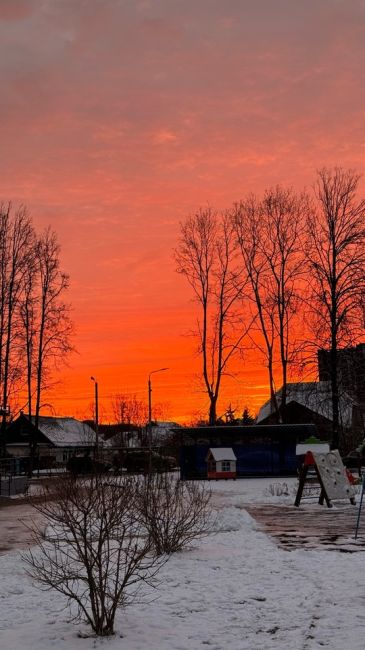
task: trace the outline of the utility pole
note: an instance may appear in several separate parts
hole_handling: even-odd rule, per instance
[[[151,376],[152,374],[168,370],[170,369],[168,367],[164,367],[156,370],[150,371],[148,379],[148,434],[149,456],[149,472],[151,475],[152,469],[152,387]]]
[[[98,383],[92,375],[90,379],[94,382],[95,390],[95,444],[95,454],[96,458],[98,458],[99,452],[99,428],[98,407]]]

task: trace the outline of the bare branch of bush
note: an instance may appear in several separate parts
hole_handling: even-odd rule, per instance
[[[180,550],[202,535],[207,533],[210,513],[209,504],[211,494],[210,489],[203,484],[195,482],[182,482],[173,475],[168,473],[158,473],[149,475],[143,479],[139,491],[139,508],[141,517],[153,544],[156,555],[169,554]]]
[[[28,573],[45,589],[54,589],[66,597],[75,621],[87,621],[95,634],[102,636],[114,634],[114,622],[117,609],[125,606],[135,599],[143,584],[154,585],[156,574],[162,562],[151,550],[151,541],[142,528],[141,518],[136,516],[137,478],[94,476],[89,478],[62,477],[51,491],[45,486],[42,502],[34,502],[34,507],[45,518],[46,528],[33,526],[33,540],[39,547],[34,551],[30,550],[23,556],[28,566]]]
[[[270,484],[266,490],[266,495],[269,496],[289,496],[290,494],[288,483],[284,482],[282,483],[276,483]],[[296,489],[294,489],[294,494],[296,493]]]

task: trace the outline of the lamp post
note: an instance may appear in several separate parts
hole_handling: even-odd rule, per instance
[[[96,446],[95,453],[96,457],[98,457],[99,445],[99,430],[98,409],[98,383],[96,379],[92,376],[89,378],[94,382],[95,390],[95,436],[96,434],[95,443],[95,448]]]
[[[165,371],[170,369],[168,367],[164,367],[159,369],[151,371],[148,378],[148,433],[149,455],[149,473],[151,473],[152,467],[152,390],[151,375],[160,372]]]

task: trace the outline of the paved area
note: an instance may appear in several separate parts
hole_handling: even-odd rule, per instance
[[[257,521],[259,528],[272,537],[280,547],[290,550],[301,548],[324,550],[333,550],[343,552],[365,552],[365,506],[361,516],[358,536],[355,541],[354,536],[358,510],[357,506],[337,504],[332,508],[315,504],[301,505],[298,509],[294,506],[276,505],[257,505],[252,504],[244,506],[248,513]]]
[[[41,518],[31,505],[22,501],[17,502],[16,500],[0,499],[0,556],[11,551],[24,549],[31,545],[32,541],[32,537],[29,528],[33,522],[39,522]]]
[[[333,550],[343,552],[365,552],[365,503],[361,517],[358,538],[354,540],[354,535],[358,510],[357,506],[342,504],[330,509],[324,506],[309,503],[301,505],[298,509],[294,506],[265,504],[246,504],[242,506],[256,521],[261,530],[272,537],[279,546],[287,550],[303,549]],[[0,499],[0,555],[11,551],[24,549],[33,543],[30,528],[33,522],[40,523],[41,515],[27,502],[14,500]]]

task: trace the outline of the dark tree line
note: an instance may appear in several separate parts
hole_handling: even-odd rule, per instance
[[[1,450],[4,454],[4,438],[7,416],[11,415],[15,404],[26,394],[24,406],[30,417],[34,417],[37,428],[42,402],[42,392],[50,385],[52,372],[59,361],[64,360],[71,347],[70,339],[72,332],[72,325],[69,314],[69,306],[64,300],[64,294],[68,287],[69,279],[60,266],[60,249],[56,235],[49,227],[42,233],[37,232],[25,207],[14,209],[9,205],[2,204],[0,208],[0,359],[1,423]],[[30,452],[33,459],[35,451],[34,443]]]
[[[187,278],[198,304],[196,333],[202,360],[202,374],[209,399],[209,424],[215,424],[217,417],[217,404],[221,383],[232,357],[253,344],[261,353],[267,365],[271,407],[279,422],[283,420],[287,395],[288,376],[296,363],[308,361],[307,349],[328,349],[330,353],[330,375],[333,421],[333,447],[339,444],[339,420],[338,349],[357,343],[364,334],[365,230],[365,201],[357,198],[359,176],[351,170],[325,168],[318,172],[314,192],[296,192],[291,188],[280,186],[267,189],[261,197],[249,194],[223,214],[215,213],[210,209],[200,210],[181,224],[180,238],[175,254],[177,270]],[[276,394],[280,384],[282,388],[279,404]]]

